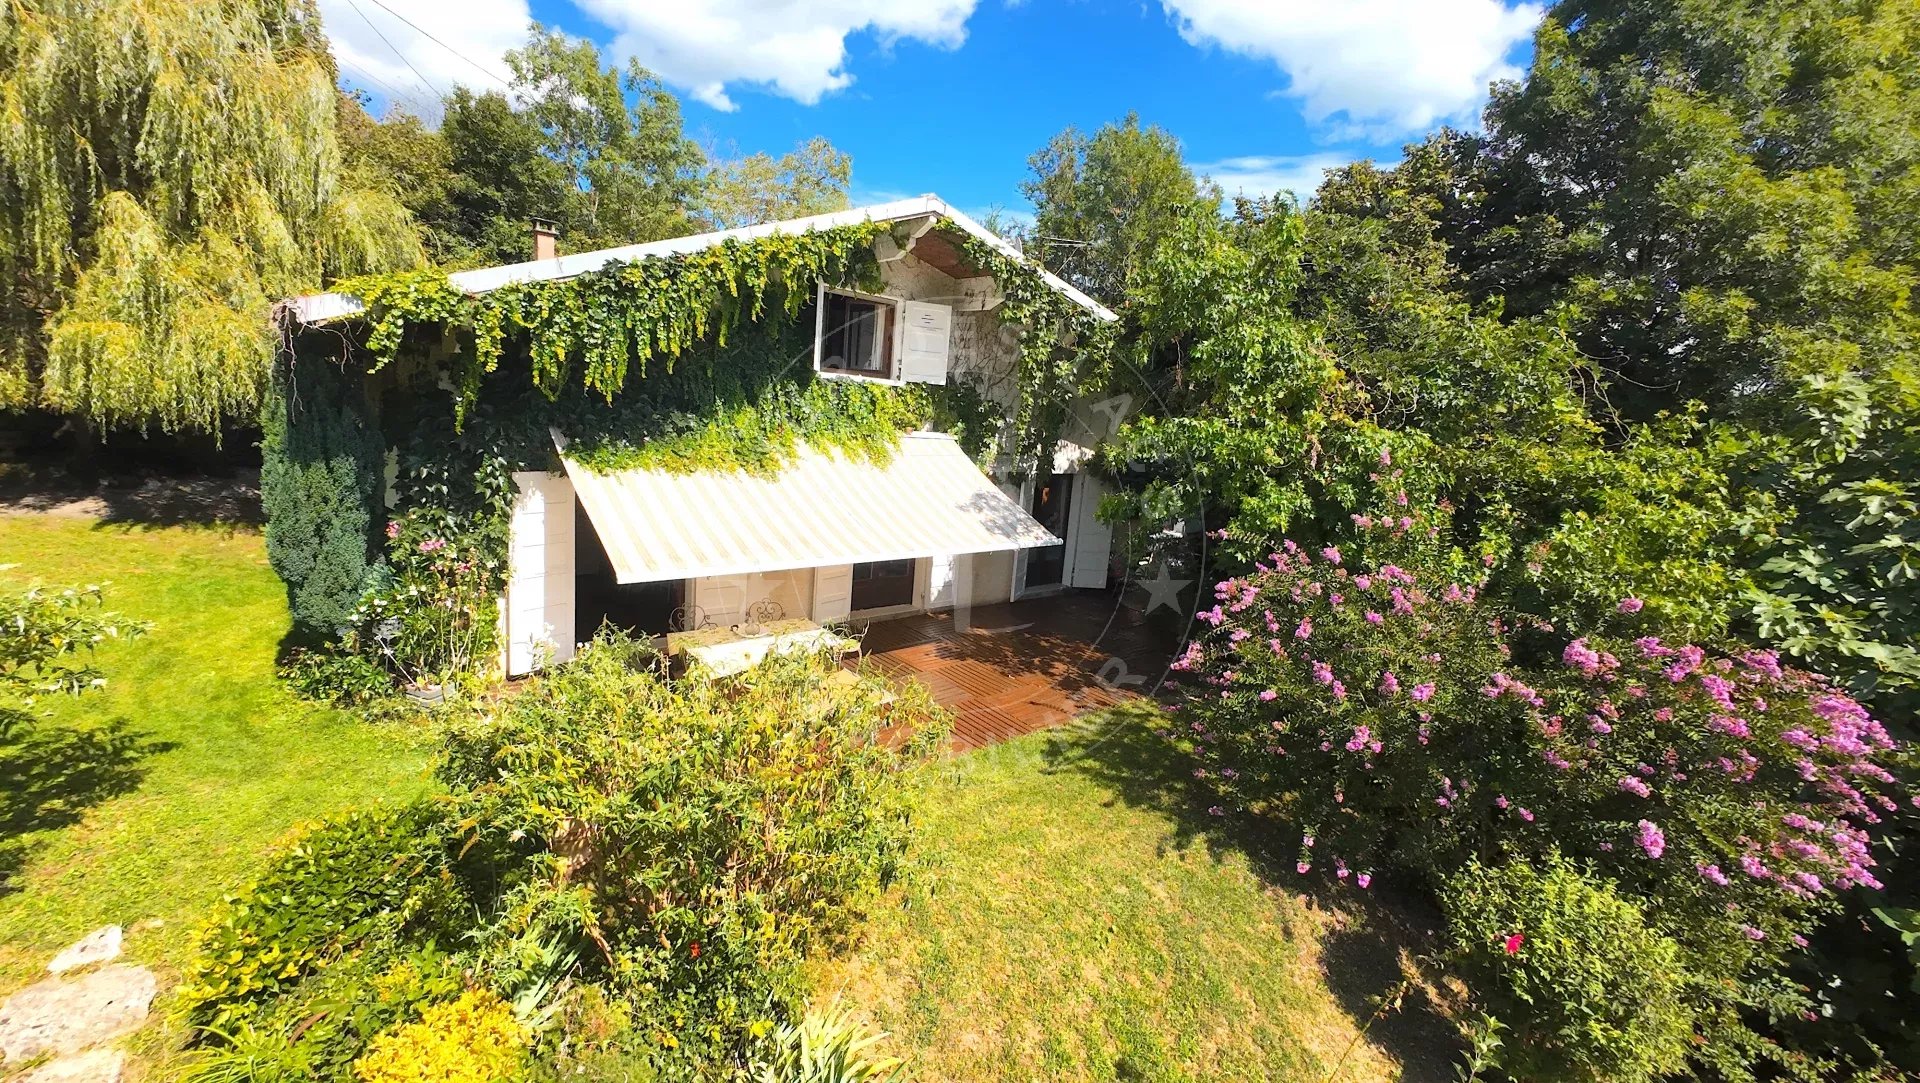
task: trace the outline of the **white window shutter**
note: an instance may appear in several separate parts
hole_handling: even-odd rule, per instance
[[[1069,561],[1069,585],[1076,588],[1101,588],[1106,586],[1111,557],[1112,537],[1111,528],[1097,518],[1098,506],[1105,492],[1103,483],[1096,477],[1085,473],[1075,475],[1075,488],[1070,506],[1071,516],[1068,533]]]
[[[811,620],[823,625],[846,620],[850,612],[852,575],[852,565],[818,566],[814,571]]]
[[[545,662],[565,662],[574,655],[575,637],[574,494],[568,478],[535,471],[514,473],[518,491],[510,520],[509,574],[505,595],[506,669],[509,676],[527,674]]]
[[[914,301],[902,301],[899,313],[902,327],[900,357],[900,377],[903,381],[942,384],[947,383],[953,308],[947,305]]]

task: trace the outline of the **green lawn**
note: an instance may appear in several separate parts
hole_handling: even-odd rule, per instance
[[[127,954],[160,969],[164,988],[190,953],[197,923],[221,893],[250,875],[272,843],[297,822],[378,798],[410,795],[427,787],[425,742],[401,727],[375,725],[290,698],[273,680],[273,657],[287,626],[286,603],[257,531],[204,526],[110,527],[85,518],[0,513],[0,588],[108,582],[108,607],[153,625],[148,636],[101,652],[108,688],[53,705],[53,716],[16,743],[0,747],[0,993],[38,976],[50,955],[93,927],[116,922],[128,928]]]
[[[1248,859],[1252,844],[1232,837],[1233,823],[1207,816],[1204,800],[1167,772],[1169,761],[1144,722],[1136,717],[1035,736],[958,758],[944,770],[924,803],[919,872],[873,919],[853,949],[820,968],[822,996],[840,995],[892,1033],[887,1048],[917,1065],[917,1078],[935,1080],[1338,1080],[1446,1079],[1453,1054],[1444,1026],[1417,995],[1354,1043],[1375,998],[1401,980],[1401,947],[1385,930],[1402,925],[1348,894],[1315,901],[1269,885],[1293,881]]]

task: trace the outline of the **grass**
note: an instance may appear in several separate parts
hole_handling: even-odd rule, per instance
[[[273,679],[273,657],[288,624],[284,593],[270,569],[257,531],[217,526],[109,526],[87,518],[5,513],[0,519],[0,589],[108,582],[108,608],[153,625],[146,637],[105,648],[98,657],[109,685],[78,699],[61,701],[25,738],[0,750],[0,993],[40,977],[50,955],[93,928],[115,922],[128,929],[127,955],[159,969],[164,990],[190,955],[197,923],[224,891],[247,878],[294,823],[345,808],[423,791],[428,751],[422,738],[398,727],[381,727],[291,698]]]
[[[1351,896],[1322,901],[1270,886],[1279,881],[1183,784],[1164,774],[1167,758],[1139,718],[1118,718],[967,754],[946,767],[924,803],[919,872],[867,925],[855,948],[817,969],[822,994],[853,1002],[891,1033],[885,1048],[914,1062],[917,1078],[944,1080],[1338,1080],[1346,1082],[1445,1077],[1454,1054],[1444,1025],[1414,998],[1356,1042],[1377,998],[1401,981],[1404,951],[1389,930],[1397,925]]]

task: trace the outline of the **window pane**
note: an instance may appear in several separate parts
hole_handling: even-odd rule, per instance
[[[881,304],[830,292],[826,297],[823,325],[821,368],[877,373],[883,372],[885,359],[881,346],[883,314]]]

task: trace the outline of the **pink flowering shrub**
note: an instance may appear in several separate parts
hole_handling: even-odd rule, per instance
[[[1476,584],[1452,580],[1429,582],[1395,563],[1354,569],[1335,547],[1313,553],[1289,541],[1248,575],[1217,584],[1215,606],[1199,615],[1209,631],[1174,667],[1192,673],[1191,692],[1178,714],[1182,740],[1210,776],[1232,778],[1231,790],[1244,804],[1261,806],[1302,826],[1299,863],[1304,870],[1323,865],[1337,875],[1369,875],[1375,865],[1418,863],[1428,853],[1456,861],[1477,848],[1475,823],[1488,815],[1465,801],[1482,790],[1483,757],[1512,761],[1503,773],[1529,766],[1524,750],[1500,734],[1521,731],[1520,713],[1512,702],[1488,699],[1480,689],[1503,661],[1500,633],[1476,603]],[[1470,770],[1455,763],[1462,752],[1472,756]]]
[[[1839,689],[1819,677],[1785,668],[1770,651],[1715,653],[1697,645],[1623,636],[1567,639],[1542,621],[1499,615],[1478,593],[1480,582],[1442,573],[1445,561],[1420,548],[1418,526],[1401,539],[1407,565],[1355,562],[1351,546],[1283,544],[1246,575],[1218,583],[1199,638],[1176,666],[1191,676],[1174,736],[1234,807],[1283,820],[1301,829],[1295,865],[1365,886],[1383,868],[1411,871],[1433,886],[1469,862],[1561,852],[1635,902],[1655,931],[1681,945],[1692,1008],[1705,1037],[1699,1055],[1721,1067],[1748,1062],[1756,1040],[1737,1017],[1743,1008],[1780,1015],[1802,1009],[1801,994],[1778,976],[1806,933],[1846,887],[1877,885],[1868,831],[1896,806],[1887,731]],[[1642,608],[1625,598],[1608,620],[1631,624]]]

